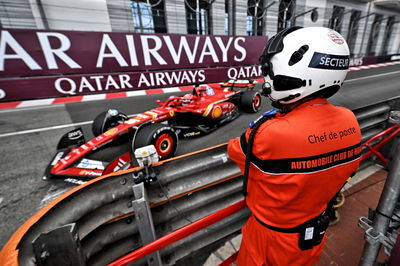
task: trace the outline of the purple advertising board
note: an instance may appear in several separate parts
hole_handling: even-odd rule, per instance
[[[375,56],[366,56],[368,57],[363,57],[351,58],[350,61],[349,66],[351,67],[355,66],[359,66],[373,64],[377,63],[377,57]]]
[[[261,75],[260,70],[256,65],[267,40],[266,36],[249,37],[241,36],[211,36],[164,34],[148,34],[70,31],[54,31],[18,29],[2,29],[0,39],[0,102],[40,98],[82,95],[109,92],[119,92],[123,90],[136,90],[189,85],[187,84],[219,82],[228,79],[237,79],[249,77],[257,77]]]
[[[3,88],[11,88],[7,92],[7,97],[8,101],[17,101],[24,97],[31,98],[47,98],[67,96],[76,96],[100,93],[115,92],[134,90],[139,90],[147,88],[158,88],[174,86],[181,86],[186,84],[203,83],[208,83],[220,81],[222,76],[225,79],[244,79],[248,77],[257,77],[261,76],[261,71],[260,66],[252,66],[203,68],[195,69],[164,70],[159,72],[155,71],[143,72],[134,72],[102,73],[86,75],[42,76],[14,79],[16,78],[4,78],[0,80],[0,86]]]

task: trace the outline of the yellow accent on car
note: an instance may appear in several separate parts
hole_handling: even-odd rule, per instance
[[[153,117],[152,118],[152,119],[156,119],[158,115],[157,114],[157,113],[152,112],[148,111],[144,113]]]
[[[214,118],[219,118],[221,116],[222,112],[222,110],[220,106],[216,106],[213,111],[212,116]]]

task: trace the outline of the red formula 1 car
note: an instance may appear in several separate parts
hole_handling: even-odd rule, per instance
[[[133,153],[137,148],[149,145],[154,145],[161,160],[174,156],[178,143],[178,139],[199,136],[209,133],[224,124],[237,118],[240,114],[238,109],[253,113],[258,112],[261,107],[261,95],[255,88],[254,84],[250,80],[245,87],[241,82],[239,86],[233,82],[226,82],[221,85],[195,87],[192,92],[181,96],[172,96],[164,102],[157,101],[158,107],[132,117],[127,116],[114,109],[110,109],[98,115],[93,121],[92,130],[95,137],[86,142],[82,129],[78,128],[67,133],[59,141],[56,154],[48,166],[43,177],[44,180],[60,177],[69,182],[79,184],[91,178],[100,176],[123,169],[127,169],[136,165]]]

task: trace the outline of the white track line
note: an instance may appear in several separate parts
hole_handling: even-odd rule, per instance
[[[395,72],[390,72],[386,73],[378,74],[372,76],[368,76],[364,77],[356,78],[350,80],[346,80],[344,81],[345,83],[357,81],[367,79],[378,77],[385,76],[393,74],[397,74],[400,73],[400,71],[393,71]]]
[[[106,99],[106,94],[95,94],[93,95],[87,95],[83,96],[82,100],[83,102],[86,101],[103,100]]]
[[[26,130],[15,132],[4,133],[0,134],[0,138],[12,136],[28,134],[46,131],[57,129],[60,129],[69,127],[73,127],[91,124],[94,121],[86,121],[82,122],[69,124],[60,125],[47,127],[35,129]],[[128,115],[128,117],[132,117],[137,115],[135,114],[131,114],[133,115]]]
[[[126,94],[127,92],[127,97],[138,96],[142,96],[146,95],[146,92],[144,91],[127,91]]]
[[[48,99],[44,99],[28,101],[23,102],[18,106],[21,107],[30,107],[41,106],[51,104],[54,100],[54,98],[50,98]]]
[[[91,121],[84,121],[86,122],[81,122],[77,123],[60,125],[47,127],[34,129],[20,131],[16,132],[12,132],[0,134],[0,138],[12,136],[28,134],[45,131],[57,129],[60,129],[69,127],[73,127],[90,124],[93,122]]]

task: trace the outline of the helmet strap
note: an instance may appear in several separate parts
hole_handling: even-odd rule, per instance
[[[279,101],[288,101],[300,96],[299,94],[295,94],[293,95],[289,95],[289,96],[279,100],[273,101],[272,101],[271,105],[275,108],[279,109],[281,113],[287,113],[293,110],[300,105],[308,101],[318,98],[325,98],[320,95],[316,94],[314,95],[310,95],[297,101],[293,103],[285,104],[284,104]]]
[[[300,96],[300,94],[298,93],[294,94],[292,94],[284,98],[278,100],[272,101],[271,105],[275,108],[279,109],[283,111],[287,110],[289,106],[290,107],[296,105],[297,107],[297,103],[302,102],[302,100],[296,102],[291,104],[284,104],[280,102],[283,101],[289,101],[295,99],[295,98]],[[290,111],[295,108],[293,107],[294,108],[289,108],[289,112]]]

